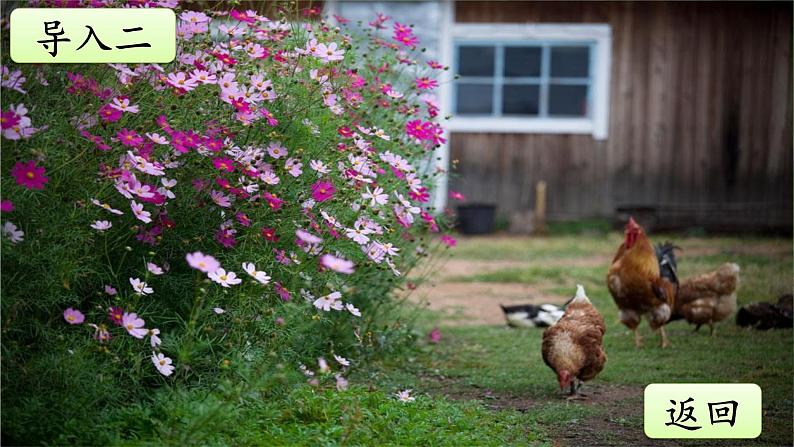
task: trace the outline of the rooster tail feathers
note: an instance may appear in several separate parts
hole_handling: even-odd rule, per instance
[[[660,276],[669,279],[672,283],[677,284],[679,283],[677,272],[677,260],[675,254],[676,249],[681,250],[681,248],[668,241],[656,245],[655,250],[660,270]]]

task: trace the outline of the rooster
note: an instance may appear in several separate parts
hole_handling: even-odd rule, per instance
[[[606,355],[601,342],[606,329],[603,318],[586,296],[583,286],[578,285],[576,295],[566,307],[565,313],[559,321],[545,330],[542,339],[542,356],[545,363],[556,373],[561,391],[569,387],[571,397],[576,397],[579,389],[584,381],[588,381],[596,377],[604,367],[606,360]]]
[[[714,334],[714,323],[725,320],[736,310],[737,304],[736,290],[739,279],[739,266],[734,263],[726,263],[713,272],[705,273],[683,281],[678,291],[675,304],[674,318],[681,317],[692,324],[696,324],[695,332],[704,324],[709,324],[711,336]]]
[[[621,322],[634,332],[635,344],[638,348],[643,344],[638,328],[644,314],[651,328],[660,332],[661,347],[665,348],[670,345],[663,325],[670,319],[674,307],[677,285],[674,257],[672,264],[664,263],[665,271],[673,272],[662,277],[659,258],[641,226],[631,218],[625,228],[625,239],[617,251],[607,275],[607,286],[620,311],[619,316]],[[664,254],[672,255],[672,245],[668,252],[662,253],[662,258],[666,258]]]

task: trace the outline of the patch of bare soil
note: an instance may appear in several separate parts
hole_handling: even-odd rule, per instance
[[[413,296],[426,295],[426,298],[415,298],[419,303],[423,300],[431,310],[442,312],[445,316],[444,325],[488,325],[505,324],[505,319],[499,304],[564,304],[568,297],[545,294],[536,286],[523,284],[503,283],[465,282],[448,282],[423,286],[425,294],[418,294]]]

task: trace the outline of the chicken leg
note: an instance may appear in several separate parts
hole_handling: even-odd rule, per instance
[[[660,344],[661,348],[666,348],[670,347],[670,346],[664,326],[661,326],[659,329],[661,339],[661,343]]]
[[[638,327],[633,329],[635,341],[635,347],[639,348],[642,347],[643,343],[642,342],[642,338]]]

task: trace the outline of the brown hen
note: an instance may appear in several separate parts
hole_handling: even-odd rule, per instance
[[[543,334],[542,345],[542,354],[544,362],[556,373],[561,391],[569,386],[571,396],[576,395],[583,382],[595,378],[602,370],[606,361],[606,355],[602,345],[602,339],[605,332],[605,326],[603,318],[591,303],[585,294],[583,286],[579,285],[577,289],[577,294],[567,306],[564,314],[558,322],[545,330]]]

